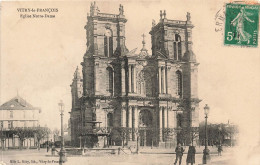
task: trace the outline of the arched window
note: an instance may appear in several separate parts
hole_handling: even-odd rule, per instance
[[[144,71],[140,71],[137,76],[137,83],[138,87],[137,85],[138,93],[141,94],[145,94],[145,86],[144,75]]]
[[[111,57],[113,53],[113,38],[111,30],[107,29],[104,37],[104,53],[106,57]]]
[[[177,94],[178,96],[182,96],[182,82],[183,84],[182,79],[182,74],[179,70],[177,71],[176,72],[176,80],[177,90]]]
[[[113,114],[112,113],[108,113],[107,116],[107,127],[113,127]]]
[[[141,110],[139,113],[139,125],[142,127],[152,127],[153,121],[153,116],[151,112],[147,109],[143,109],[145,110]]]
[[[109,66],[106,70],[107,72],[106,76],[107,74],[107,90],[112,96],[113,94],[113,88],[114,80],[113,69],[110,67]]]
[[[181,46],[182,48],[181,43],[181,36],[179,34],[175,34],[175,40],[173,44],[175,45],[173,45],[174,49],[174,60],[181,60],[182,51]]]

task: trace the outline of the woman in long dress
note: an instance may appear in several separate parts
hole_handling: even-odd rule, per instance
[[[236,29],[236,34],[237,32],[235,39],[240,41],[237,42],[240,43],[243,41],[247,41],[249,43],[252,36],[244,30],[244,23],[245,19],[248,21],[253,23],[254,21],[248,18],[248,16],[252,15],[251,13],[247,12],[246,12],[244,8],[241,8],[240,12],[239,13],[233,21],[231,21],[231,23]]]
[[[188,151],[186,162],[187,165],[190,163],[191,165],[195,164],[195,157],[196,151],[195,146],[190,145]]]

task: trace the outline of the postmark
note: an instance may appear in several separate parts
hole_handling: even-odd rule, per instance
[[[228,45],[243,46],[257,47],[258,45],[258,37],[259,29],[258,31],[259,19],[259,6],[257,5],[235,4],[226,4],[225,26],[224,41],[224,45]]]

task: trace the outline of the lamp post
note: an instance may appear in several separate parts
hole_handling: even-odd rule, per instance
[[[61,113],[60,116],[61,114],[61,147],[59,155],[60,156],[59,160],[59,164],[62,165],[62,163],[67,161],[67,159],[65,153],[66,153],[64,147],[64,137],[63,122],[63,117],[64,113],[63,115],[64,109],[64,104],[62,100],[61,100],[59,104],[58,104],[60,109],[59,109]]]
[[[210,161],[210,150],[208,148],[207,144],[208,140],[207,133],[207,121],[209,110],[210,109],[208,105],[206,104],[204,108],[205,118],[205,149],[203,151],[203,164],[208,164]]]

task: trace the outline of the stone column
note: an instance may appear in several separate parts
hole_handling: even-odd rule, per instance
[[[164,89],[164,76],[163,67],[161,67],[161,93],[163,94],[165,92]]]
[[[162,142],[163,134],[163,129],[162,131],[163,125],[163,119],[162,121],[163,118],[162,109],[163,108],[159,107],[159,130],[160,128],[159,134],[160,138],[159,136],[161,142]]]
[[[167,108],[164,108],[164,129],[168,128],[168,115]],[[167,135],[169,134],[164,134],[164,141],[167,142],[167,137],[168,139]]]
[[[158,67],[158,73],[159,77],[158,75],[159,87],[159,94],[161,94],[161,67]]]
[[[131,65],[128,65],[128,93],[131,93]]]
[[[135,112],[134,116],[135,114],[135,125],[134,123],[136,129],[137,127],[138,129],[139,121],[139,111],[137,107],[134,107]]]
[[[122,95],[125,95],[125,91],[126,93],[125,88],[125,69],[123,64],[121,67],[121,85]]]
[[[122,127],[126,127],[126,120],[127,122],[126,117],[126,109],[122,107],[121,118],[121,125]]]
[[[165,139],[164,131],[165,125],[164,126],[165,120],[165,110],[163,106],[161,109],[161,118],[162,132],[162,141],[166,140]]]
[[[178,50],[178,43],[180,42],[176,41],[175,44],[176,42],[176,56],[177,60],[181,60],[177,57],[179,57],[178,53],[180,52],[178,52],[179,48]]]
[[[136,93],[136,69],[135,65],[131,65],[133,66],[133,89],[134,87],[133,92]]]
[[[129,107],[128,112],[128,125],[130,131],[132,127],[132,107]],[[132,133],[130,133],[129,136],[129,140],[132,140]]]
[[[164,128],[167,128],[168,124],[167,125],[168,119],[168,117],[167,108],[164,108]]]
[[[113,80],[112,86],[112,91],[113,89],[112,94],[113,95],[115,95],[115,75],[114,77],[115,73],[114,75],[115,71],[113,68],[112,73],[113,76],[112,79],[113,77],[112,82]]]
[[[168,72],[168,69],[166,65],[165,70],[165,93],[168,94],[168,74],[167,76]]]
[[[138,108],[136,107],[134,107],[134,114],[132,114],[134,119],[133,123],[134,122],[133,126],[134,124],[134,129],[137,130],[138,128],[139,117],[138,113],[139,115]],[[133,140],[136,140],[136,136],[134,131],[133,136]]]
[[[163,76],[163,93],[166,93],[166,70],[164,66],[162,70],[163,74],[162,72]]]

